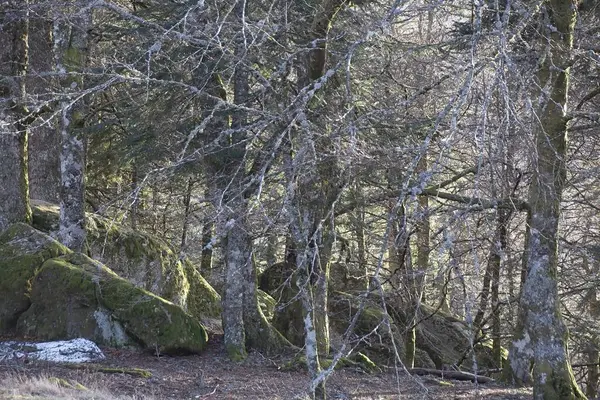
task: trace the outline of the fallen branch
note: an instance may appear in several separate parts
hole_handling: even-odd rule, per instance
[[[110,373],[115,374],[125,374],[138,377],[147,378],[151,377],[152,373],[146,369],[134,368],[110,367],[96,364],[67,364],[66,367],[70,369],[80,370],[84,370],[90,372]]]
[[[489,383],[493,383],[494,379],[487,377],[466,372],[445,370],[441,370],[421,368],[413,368],[408,370],[409,373],[421,376],[426,375],[432,375],[444,378],[463,381],[469,381],[482,384]]]

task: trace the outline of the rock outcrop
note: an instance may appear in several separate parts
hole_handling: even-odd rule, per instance
[[[208,334],[199,322],[180,307],[132,284],[101,263],[82,254],[72,252],[47,235],[25,224],[15,224],[0,235],[0,332],[10,332],[46,340],[65,339],[83,337],[104,345],[121,346],[140,346],[163,353],[198,352],[204,348]]]
[[[88,256],[109,266],[112,270],[138,287],[149,291],[180,306],[203,323],[210,323],[220,318],[221,308],[220,296],[202,276],[187,258],[180,258],[167,243],[157,237],[127,228],[114,221],[89,213],[86,216],[88,247]],[[34,227],[51,235],[58,230],[59,207],[53,204],[32,200],[33,222]]]

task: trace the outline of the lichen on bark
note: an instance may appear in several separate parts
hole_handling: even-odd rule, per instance
[[[534,175],[530,188],[529,199],[531,216],[527,255],[527,272],[521,296],[518,328],[511,349],[510,368],[514,381],[525,383],[529,377],[529,365],[533,362],[532,378],[535,399],[581,399],[586,398],[578,387],[570,366],[567,347],[568,333],[561,314],[557,283],[558,249],[558,233],[562,195],[565,186],[567,149],[567,121],[566,114],[573,35],[576,18],[576,9],[571,0],[551,0],[544,3],[547,11],[545,15],[548,20],[544,21],[546,40],[545,56],[539,66],[537,73],[537,87],[542,88],[539,93],[540,105],[537,114],[538,121],[534,127],[535,142]]]

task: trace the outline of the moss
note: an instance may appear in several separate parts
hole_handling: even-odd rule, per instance
[[[498,365],[493,352],[493,346],[491,340],[478,343],[475,347],[475,352],[477,363],[478,369],[492,369],[501,367],[501,365]],[[501,358],[502,366],[506,365],[508,357],[508,352],[505,348],[501,348]],[[472,358],[470,355],[467,358],[470,362]]]
[[[65,379],[56,377],[49,377],[48,381],[60,387],[61,387],[69,389],[81,391],[85,391],[89,390],[88,388],[78,382],[75,381],[72,383]]]
[[[258,304],[267,320],[270,321],[272,320],[274,315],[275,309],[277,303],[275,299],[267,293],[261,290],[258,290],[257,293],[258,300]]]
[[[179,307],[151,293],[133,286],[130,282],[121,278],[102,264],[81,254],[73,253],[68,255],[46,261],[34,281],[30,309],[20,317],[17,327],[20,333],[50,339],[85,337],[106,345],[134,345],[138,343],[151,350],[165,353],[200,352],[207,342],[207,334],[203,327]],[[122,330],[127,334],[120,335],[113,334]],[[107,329],[106,324],[113,325]],[[99,313],[104,317],[100,320]]]
[[[138,287],[147,290],[180,306],[201,321],[212,318],[219,318],[221,313],[220,296],[200,274],[189,260],[180,258],[164,241],[151,235],[125,228],[115,221],[91,214],[86,214],[90,256],[109,266],[120,276],[128,280]],[[35,202],[33,209],[35,226],[46,231],[55,231],[58,225],[58,207],[47,203]]]
[[[20,223],[10,226],[0,237],[0,332],[6,332],[14,329],[19,316],[29,308],[30,304],[31,281],[46,260],[69,252],[69,250],[48,236],[25,224]]]
[[[102,365],[90,363],[84,364],[67,364],[66,367],[70,369],[83,370],[88,371],[105,373],[110,374],[124,374],[137,377],[144,378],[148,378],[152,377],[152,373],[148,370],[140,368],[114,367],[110,367]]]
[[[577,385],[574,375],[566,360],[559,369],[547,362],[536,364],[535,369],[534,398],[542,398],[545,400],[577,400],[586,398]]]
[[[349,361],[351,361],[361,368],[364,372],[371,373],[377,373],[382,372],[382,369],[373,361],[366,355],[361,352],[351,354]]]
[[[102,343],[115,345],[118,343],[107,343],[99,334],[93,312],[97,308],[96,287],[89,274],[64,259],[57,258],[46,261],[43,265],[32,284],[31,300],[32,305],[18,320],[17,329],[20,334],[46,340],[51,340],[76,337],[86,337]]]
[[[197,318],[201,321],[208,317],[219,318],[221,314],[221,297],[204,278],[197,270],[195,266],[187,259],[183,261],[183,267],[189,283],[189,289],[187,299],[187,311],[193,316]]]
[[[35,228],[40,230],[44,232],[53,232],[58,230],[58,221],[59,207],[53,204],[34,200],[31,205],[32,205],[32,223]]]
[[[247,357],[247,353],[245,349],[237,346],[231,345],[227,345],[226,348],[226,352],[230,360],[235,362],[239,362],[245,360]]]

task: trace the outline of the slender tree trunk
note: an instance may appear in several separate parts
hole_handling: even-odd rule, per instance
[[[417,334],[417,313],[422,300],[427,272],[429,268],[430,236],[429,201],[428,196],[420,196],[418,199],[418,209],[421,217],[416,226],[416,242],[417,256],[416,269],[413,268],[411,280],[411,287],[413,291],[412,298],[414,306],[414,312],[410,310],[410,318],[407,325],[409,330],[406,337],[406,349],[405,366],[408,368],[414,368]],[[416,172],[425,173],[428,167],[427,154],[424,154],[419,161]]]
[[[4,115],[0,114],[0,151],[2,155],[0,159],[0,200],[0,232],[11,224],[17,222],[31,223],[31,211],[29,202],[28,163],[27,145],[28,139],[28,125],[26,121],[28,117],[26,83],[26,79],[29,62],[29,29],[28,0],[3,6],[13,9],[25,9],[15,21],[6,21],[4,29],[10,34],[5,37],[11,43],[5,43],[6,47],[9,52],[10,66],[6,75],[16,76],[16,82],[8,84],[6,88],[2,88],[11,98],[11,106]]]
[[[251,242],[244,221],[247,216],[243,215],[232,216],[232,220],[228,221],[228,225],[234,222],[226,236],[225,255],[225,284],[222,302],[223,306],[222,316],[224,335],[224,342],[229,358],[235,361],[243,360],[247,357],[244,321],[244,285],[245,273],[251,266]],[[238,198],[228,203],[228,207],[235,210],[243,211],[242,199]]]
[[[180,252],[185,252],[187,245],[187,236],[189,228],[191,208],[191,199],[193,188],[194,183],[192,179],[193,178],[189,178],[187,187],[183,202],[184,204],[184,217],[182,229],[182,234],[180,248]]]
[[[587,367],[588,369],[587,373],[586,386],[586,396],[592,399],[597,397],[598,393],[598,381],[600,377],[600,371],[599,367],[600,359],[600,353],[598,349],[599,344],[597,340],[594,340],[593,347],[590,347],[587,352],[588,361],[591,365]]]
[[[474,322],[474,326],[480,328],[484,320],[485,313],[487,309],[490,291],[490,283],[492,279],[492,271],[494,268],[493,264],[496,262],[496,254],[492,248],[492,252],[488,261],[484,275],[483,283],[481,292],[479,298],[479,308],[475,317]],[[493,242],[491,246],[496,246]]]
[[[497,230],[496,234],[497,242],[494,251],[495,251],[491,283],[491,302],[492,314],[491,318],[492,334],[492,348],[493,358],[499,368],[502,367],[501,327],[501,312],[499,298],[500,276],[503,263],[503,253],[506,252],[508,244],[508,225],[511,214],[508,210],[502,209],[497,211]]]
[[[212,268],[213,253],[212,244],[212,240],[214,233],[214,222],[210,216],[206,216],[202,225],[202,240],[201,238],[202,247],[200,269],[201,273],[208,273]]]
[[[86,237],[84,200],[85,196],[85,139],[82,131],[85,123],[83,113],[85,109],[82,99],[76,102],[70,95],[83,91],[83,78],[70,76],[70,72],[81,73],[85,66],[88,55],[88,29],[91,25],[91,11],[78,15],[66,20],[64,15],[57,16],[54,23],[54,50],[56,69],[60,75],[60,83],[64,96],[60,103],[60,112],[59,129],[61,140],[61,152],[60,156],[61,176],[60,210],[58,239],[65,245],[75,251],[83,251]]]
[[[474,325],[478,328],[482,328],[485,313],[488,306],[488,298],[491,303],[491,320],[493,359],[500,368],[502,361],[500,334],[500,313],[499,292],[500,274],[502,266],[502,256],[507,248],[507,242],[508,236],[507,227],[510,216],[509,210],[500,209],[496,211],[496,226],[494,238],[490,251],[490,256],[484,278],[483,287],[480,298],[480,306],[474,321]]]
[[[521,298],[524,284],[526,280],[528,267],[527,269],[529,254],[529,246],[531,231],[531,222],[532,214],[529,209],[527,212],[526,218],[524,246],[523,251],[521,263],[521,268],[519,288],[519,298]]]
[[[133,161],[131,176],[131,190],[132,200],[130,210],[130,217],[131,227],[133,230],[137,230],[138,216],[139,199],[138,186],[138,169],[136,164],[136,160]]]
[[[245,173],[244,156],[246,149],[244,139],[245,133],[241,131],[246,123],[246,114],[241,110],[236,110],[232,115],[232,126],[237,132],[233,134],[229,151],[229,165],[224,166],[229,172],[225,178],[229,180],[226,185],[221,187],[226,200],[228,225],[233,224],[227,233],[225,259],[225,287],[223,299],[223,319],[224,339],[227,352],[231,360],[240,360],[246,357],[246,345],[244,321],[244,279],[248,277],[248,270],[252,268],[251,251],[252,242],[245,221],[247,217],[247,202],[242,187]],[[245,30],[246,6],[245,2],[240,1],[235,4],[234,12],[241,31],[236,37],[235,52],[239,60],[236,66],[233,79],[234,87],[234,103],[239,105],[245,104],[248,98],[249,89],[248,72],[245,66],[246,42]],[[239,193],[225,194],[227,190],[239,191]]]
[[[529,202],[531,209],[531,229],[529,241],[528,268],[520,303],[520,330],[516,332],[511,349],[510,366],[518,381],[528,377],[527,367],[531,358],[534,362],[533,371],[534,399],[577,399],[586,398],[576,384],[569,362],[567,346],[567,329],[562,319],[557,286],[558,229],[561,202],[566,176],[567,136],[567,121],[565,117],[569,87],[569,70],[576,14],[576,8],[571,0],[551,0],[546,3],[549,21],[544,21],[544,26],[553,28],[546,30],[548,48],[537,74],[537,84],[544,89],[535,132],[536,141],[534,178],[530,188]],[[533,354],[521,350],[533,348]]]

